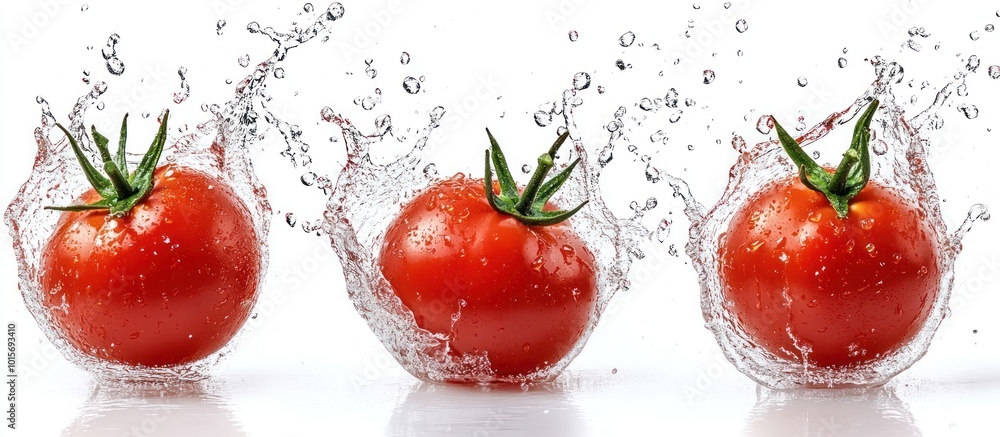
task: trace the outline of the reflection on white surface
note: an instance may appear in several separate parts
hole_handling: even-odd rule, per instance
[[[518,386],[493,387],[489,388],[418,383],[413,386],[393,412],[385,431],[387,436],[439,436],[443,435],[498,436],[514,436],[533,435],[557,437],[564,436],[581,436],[587,433],[581,412],[571,400],[566,389],[557,383],[537,385],[525,390]]]
[[[215,392],[219,391],[210,381],[172,385],[148,384],[113,386],[100,386],[95,383],[90,398],[81,405],[77,416],[62,433],[64,437],[121,435],[162,436],[242,436],[246,434],[223,398]]]
[[[757,403],[748,416],[745,432],[751,436],[782,436],[786,435],[817,436],[832,436],[839,435],[862,436],[876,435],[881,437],[896,436],[918,436],[922,434],[906,404],[897,397],[893,388],[885,386],[865,389],[809,389],[775,390],[760,386],[757,390]]]

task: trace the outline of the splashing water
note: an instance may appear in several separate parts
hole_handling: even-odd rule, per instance
[[[918,207],[932,230],[939,254],[938,268],[941,273],[939,288],[928,319],[911,341],[876,360],[848,368],[830,369],[811,367],[807,363],[782,359],[757,346],[730,311],[724,296],[718,248],[722,245],[730,222],[736,213],[758,193],[775,180],[793,174],[794,170],[780,145],[775,141],[764,142],[744,151],[731,171],[729,183],[721,199],[709,209],[694,199],[686,183],[679,178],[667,177],[676,195],[684,201],[691,226],[686,250],[696,268],[702,291],[702,308],[707,328],[712,331],[728,359],[742,372],[764,385],[775,388],[789,388],[797,386],[868,386],[881,384],[911,366],[925,353],[935,332],[946,314],[954,275],[954,263],[962,247],[962,239],[976,220],[989,220],[989,213],[984,205],[973,206],[962,224],[949,234],[941,215],[940,202],[927,159],[931,132],[940,127],[937,114],[953,91],[964,83],[964,73],[957,74],[957,79],[940,90],[932,106],[914,117],[906,118],[892,91],[892,85],[902,80],[903,68],[897,64],[877,58],[873,61],[878,77],[872,86],[846,109],[833,114],[803,134],[799,141],[804,148],[851,121],[874,98],[882,102],[872,126],[878,149],[873,158],[871,179],[894,189],[903,197]],[[762,118],[757,124],[758,130],[766,134],[773,125]],[[808,356],[808,345],[802,344],[799,356]]]
[[[582,349],[610,300],[617,292],[628,288],[626,277],[633,258],[643,257],[637,245],[652,234],[638,223],[642,211],[656,206],[655,198],[637,211],[636,217],[617,220],[605,206],[599,191],[599,163],[591,158],[578,135],[571,111],[583,102],[577,95],[581,73],[573,79],[573,89],[566,90],[559,105],[553,105],[552,112],[561,115],[566,124],[558,130],[569,129],[574,148],[562,156],[554,171],[564,168],[575,154],[582,160],[566,185],[551,199],[555,205],[575,205],[586,199],[591,201],[570,220],[574,230],[595,255],[598,289],[596,308],[583,334],[566,357],[533,373],[505,379],[492,375],[488,355],[484,353],[457,354],[449,352],[449,333],[428,331],[418,327],[411,311],[403,305],[381,273],[379,259],[386,230],[407,202],[439,178],[435,164],[426,162],[425,148],[432,133],[440,124],[445,112],[441,106],[430,111],[430,120],[408,153],[389,164],[375,164],[382,159],[373,159],[373,152],[379,144],[393,138],[382,131],[366,135],[329,107],[322,109],[321,118],[342,128],[348,151],[348,160],[340,175],[327,206],[324,228],[331,236],[331,242],[342,262],[349,295],[357,310],[389,351],[404,368],[416,377],[431,381],[443,381],[527,383],[554,379]]]
[[[12,236],[19,269],[19,286],[27,307],[46,335],[68,359],[103,381],[167,381],[204,379],[210,369],[226,356],[252,324],[245,324],[227,346],[207,357],[192,363],[162,367],[138,367],[99,360],[72,347],[54,326],[50,310],[44,307],[41,286],[41,253],[62,213],[44,210],[43,206],[70,204],[89,188],[83,173],[61,132],[54,129],[56,121],[45,98],[37,97],[42,112],[41,125],[34,130],[38,150],[32,173],[6,211],[4,218]],[[250,158],[251,147],[261,138],[260,112],[268,122],[276,120],[265,106],[265,80],[291,49],[313,38],[345,13],[340,3],[334,3],[309,26],[286,33],[280,33],[269,27],[262,29],[255,22],[248,26],[249,32],[266,34],[278,46],[274,53],[236,86],[234,98],[223,106],[209,105],[213,117],[178,138],[169,138],[161,162],[182,165],[208,174],[226,183],[236,194],[250,213],[262,259],[261,278],[265,277],[268,261],[267,239],[270,226],[271,210],[265,190],[256,177]],[[101,80],[85,95],[79,98],[69,115],[68,130],[80,140],[80,145],[93,162],[97,153],[91,139],[86,136],[84,119],[88,109],[96,105],[109,86]],[[112,35],[103,53],[112,74],[119,75],[125,71],[114,49],[118,36]],[[133,169],[142,156],[128,155],[129,164]],[[178,73],[182,79],[182,94],[187,94],[183,67]],[[274,124],[284,134],[288,134],[289,126]],[[260,281],[255,297],[259,299],[264,283]],[[60,140],[53,142],[49,138],[54,132]]]

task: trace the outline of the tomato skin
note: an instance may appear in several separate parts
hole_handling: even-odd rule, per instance
[[[387,231],[380,258],[382,272],[404,305],[412,311],[418,326],[431,332],[449,335],[449,351],[456,355],[486,351],[495,377],[505,378],[525,375],[555,363],[567,355],[584,333],[594,317],[597,295],[594,257],[567,222],[543,227],[528,227],[512,216],[495,212],[486,201],[483,181],[459,175],[430,187],[406,205]],[[460,314],[455,322],[452,314]]]
[[[754,196],[733,218],[720,248],[723,294],[741,327],[757,345],[784,359],[802,361],[802,353],[795,343],[811,348],[805,361],[811,365],[827,368],[845,367],[873,361],[907,343],[921,328],[929,315],[939,287],[938,253],[933,234],[917,208],[889,189],[872,180],[851,202],[848,217],[840,219],[823,195],[809,189],[794,177],[772,184]]]
[[[168,165],[155,170],[153,191],[123,218],[111,218],[106,211],[64,212],[45,248],[41,259],[43,300],[56,328],[73,347],[93,357],[123,364],[159,367],[193,362],[217,351],[227,344],[247,319],[256,300],[262,265],[261,253],[249,211],[232,190],[220,180],[190,168]],[[81,199],[89,204],[100,197],[91,189]]]

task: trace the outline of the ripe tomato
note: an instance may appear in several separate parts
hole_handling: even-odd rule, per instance
[[[249,211],[230,187],[216,178],[191,168],[167,165],[150,172],[152,189],[124,214],[111,214],[105,209],[63,212],[41,258],[43,301],[56,328],[71,346],[93,357],[124,364],[157,367],[193,362],[219,350],[230,340],[247,319],[256,299],[262,266],[261,254]],[[92,188],[81,197],[85,204],[102,200],[102,195]]]
[[[875,101],[858,121],[853,143],[836,171],[819,167],[776,122],[780,141],[800,170],[800,177],[775,181],[750,198],[735,214],[718,249],[723,293],[738,326],[755,343],[778,357],[826,368],[839,368],[875,361],[907,343],[924,325],[937,295],[940,277],[935,236],[924,222],[924,212],[891,189],[868,179],[870,168],[868,151],[869,125],[879,102]]]
[[[495,210],[487,197],[484,181],[459,174],[432,186],[408,203],[388,229],[380,256],[381,271],[405,306],[412,311],[417,327],[446,336],[450,353],[454,355],[486,353],[494,378],[506,380],[529,374],[555,364],[571,351],[593,320],[597,295],[594,257],[566,221],[543,226],[525,224],[517,217]],[[539,208],[549,211],[556,209],[542,200]],[[498,175],[507,169],[498,165]]]
[[[779,357],[823,367],[847,366],[876,359],[906,343],[918,332],[928,317],[939,286],[938,256],[932,233],[914,206],[889,189],[871,182],[851,202],[848,216],[842,220],[823,195],[807,188],[794,177],[773,184],[758,194],[733,217],[720,250],[724,294],[738,322],[754,342]]]

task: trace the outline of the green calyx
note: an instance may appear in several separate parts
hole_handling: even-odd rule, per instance
[[[491,207],[498,212],[513,216],[523,223],[530,226],[543,226],[556,224],[568,219],[586,205],[588,200],[570,210],[545,211],[544,207],[553,194],[562,186],[578,163],[579,158],[546,182],[544,178],[554,165],[555,154],[568,137],[568,131],[559,136],[548,152],[538,157],[538,165],[529,182],[523,192],[519,192],[509,169],[503,152],[488,128],[487,131],[491,146],[486,152],[484,186],[487,200]],[[495,194],[493,188],[493,174],[490,161],[496,168],[497,177],[500,187],[500,194]]]
[[[108,210],[113,217],[123,217],[136,205],[146,198],[153,189],[153,175],[165,144],[169,109],[164,114],[158,131],[151,145],[133,173],[129,174],[126,161],[127,115],[123,118],[117,152],[113,158],[108,149],[109,140],[98,132],[94,126],[90,128],[102,162],[103,174],[88,160],[78,143],[67,129],[60,124],[55,124],[66,135],[75,154],[88,180],[102,199],[90,204],[59,207],[45,207],[50,210],[71,211]]]
[[[835,171],[831,173],[816,163],[780,125],[772,116],[779,140],[788,155],[798,168],[801,181],[806,187],[824,194],[841,219],[847,218],[850,200],[856,196],[868,183],[871,169],[869,149],[870,133],[869,128],[875,112],[880,102],[874,99],[856,123],[851,144]]]

